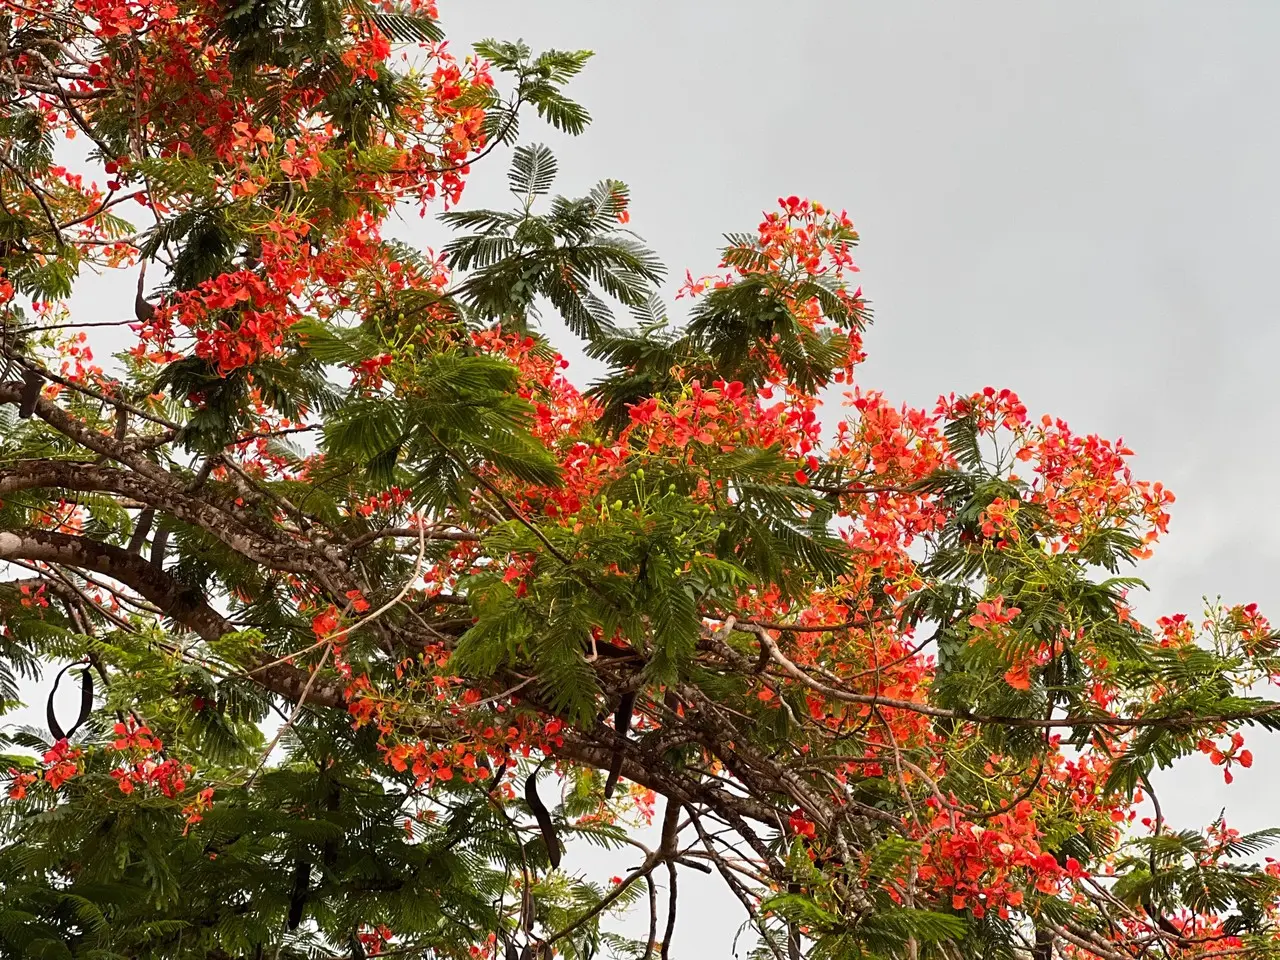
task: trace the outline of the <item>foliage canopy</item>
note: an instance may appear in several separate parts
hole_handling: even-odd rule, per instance
[[[1278,870],[1260,859],[1272,833],[1242,836],[1222,822],[1180,833],[1152,805],[1150,773],[1196,753],[1230,773],[1253,763],[1241,730],[1280,724],[1280,706],[1253,692],[1279,669],[1277,635],[1252,605],[1140,624],[1127,606],[1132,567],[1167,528],[1170,493],[1131,475],[1124,446],[1030,415],[1009,389],[943,397],[933,411],[898,407],[855,381],[869,309],[850,279],[857,236],[847,215],[789,196],[752,231],[727,235],[718,274],[686,280],[684,318],[669,319],[662,262],[631,229],[627,186],[607,179],[580,197],[557,196],[553,153],[519,137],[526,114],[576,136],[590,117],[565,91],[589,55],[488,40],[458,60],[425,0],[3,0],[0,28],[0,710],[11,711],[40,672],[81,688],[77,718],[50,706],[45,730],[5,728],[0,811],[0,955],[49,958],[667,957],[683,871],[717,872],[745,908],[744,951],[789,958],[1235,957],[1276,954]],[[79,317],[67,305],[80,277],[101,269],[137,272],[136,303]],[[453,238],[438,257],[385,237],[385,221],[403,207],[439,207]],[[484,211],[460,205],[472,164],[505,147],[512,207]],[[585,392],[572,385],[539,317],[551,313],[609,373]],[[639,867],[604,884],[574,867],[576,842],[638,848]],[[93,362],[88,328],[128,330],[129,343],[105,370]],[[631,905],[650,918],[647,938],[621,937],[610,920]],[[842,391],[843,419],[824,432],[820,399]],[[646,847],[628,816],[660,822],[660,843]]]

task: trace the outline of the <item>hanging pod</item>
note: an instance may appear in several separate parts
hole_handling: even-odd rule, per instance
[[[561,859],[561,852],[557,832],[549,812],[538,795],[536,788],[536,783],[538,772],[536,769],[525,781],[525,798],[534,815],[540,829],[552,868],[558,869]]]
[[[47,724],[54,741],[70,738],[87,720],[92,711],[94,698],[94,685],[89,666],[85,665],[81,674],[81,699],[79,715],[70,729],[64,731],[57,719],[54,703],[56,694],[61,677],[78,664],[70,664],[63,668],[56,676],[46,704],[46,714]]]
[[[45,379],[40,372],[30,367],[23,370],[24,387],[20,398],[18,415],[20,419],[29,419],[33,414]]]
[[[614,721],[615,735],[615,746],[611,759],[604,794],[606,799],[611,799],[619,779],[623,757],[623,749],[631,724],[635,701],[635,692],[622,693],[615,711]]]

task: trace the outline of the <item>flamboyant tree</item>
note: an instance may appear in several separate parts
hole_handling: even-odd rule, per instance
[[[1130,568],[1166,529],[1170,493],[1131,476],[1125,447],[1028,413],[1009,389],[943,397],[932,411],[896,407],[855,379],[868,308],[850,282],[856,233],[845,214],[790,196],[751,232],[729,234],[717,274],[687,280],[680,322],[668,323],[659,260],[630,232],[627,187],[605,180],[582,198],[550,197],[556,166],[547,148],[518,142],[519,118],[532,113],[575,135],[589,118],[563,91],[588,56],[489,40],[462,58],[445,45],[430,0],[2,0],[0,33],[0,700],[11,711],[40,672],[82,692],[76,717],[51,696],[45,729],[7,729],[0,773],[0,954],[7,957],[178,958],[668,956],[684,870],[718,873],[742,905],[760,957],[1212,958],[1276,954],[1280,870],[1261,857],[1271,834],[1242,836],[1222,822],[1189,832],[1165,823],[1149,775],[1183,757],[1231,772],[1252,763],[1241,729],[1276,726],[1280,706],[1250,692],[1280,669],[1277,635],[1252,605],[1139,623],[1126,604]],[[473,164],[510,147],[511,210],[468,210],[460,200]],[[386,218],[407,207],[437,212],[456,236],[438,258],[386,238]],[[539,312],[555,314],[610,374],[582,393],[539,325]],[[79,278],[109,269],[137,276],[136,302],[68,309]],[[575,838],[625,848],[635,868],[605,882],[574,865]],[[131,340],[108,365],[95,364],[86,329],[107,325]],[[649,936],[629,941],[610,930],[624,907],[648,917]],[[843,420],[824,432],[819,401],[844,392]],[[656,844],[640,842],[635,816],[662,824]]]

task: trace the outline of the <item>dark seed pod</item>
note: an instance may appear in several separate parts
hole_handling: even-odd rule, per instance
[[[1053,931],[1037,926],[1035,936],[1035,944],[1032,953],[1033,960],[1052,960],[1054,941]]]
[[[514,945],[511,941],[507,941],[505,947],[505,960],[519,960],[519,953]]]
[[[94,682],[90,671],[87,666],[81,673],[81,702],[79,715],[68,736],[73,735],[88,719],[92,712],[94,699]]]
[[[143,294],[146,274],[146,265],[144,260],[138,280],[135,301],[135,314],[137,321],[146,322],[154,318],[156,311],[156,307],[145,299]]]
[[[527,778],[525,785],[525,798],[536,819],[546,846],[550,862],[553,869],[558,869],[561,858],[561,852],[557,833],[549,812],[537,794],[536,785],[537,772],[536,771]]]
[[[170,532],[170,525],[167,520],[162,519],[157,529],[153,539],[150,557],[150,566],[157,571],[162,571],[164,563]]]
[[[68,739],[85,723],[92,711],[94,695],[94,686],[92,676],[87,665],[81,672],[81,701],[79,715],[69,730],[63,728],[57,718],[54,705],[57,690],[62,677],[76,665],[71,663],[65,667],[56,675],[46,703],[46,721],[54,741]]]
[[[154,508],[147,507],[138,514],[136,524],[126,548],[130,553],[139,554],[151,530],[155,515]]]
[[[55,742],[66,738],[66,734],[57,719],[54,707],[54,699],[56,688],[56,682],[54,689],[50,691],[46,706],[46,716],[47,724],[52,738]]]
[[[520,928],[526,933],[532,932],[535,919],[535,904],[531,884],[526,882],[522,888],[520,915]]]
[[[801,960],[801,936],[799,928],[795,923],[788,923],[787,931],[788,960]],[[786,887],[789,894],[799,894],[802,889],[800,884],[790,881]]]
[[[303,860],[298,860],[295,866],[293,885],[290,901],[287,922],[289,931],[296,930],[302,920],[308,893],[311,869],[311,864]]]
[[[611,799],[619,779],[623,757],[623,745],[630,729],[636,695],[632,692],[626,692],[620,698],[615,711],[614,724],[616,741],[605,786],[605,799]]]
[[[493,775],[487,788],[486,793],[491,794],[497,789],[501,782],[509,764],[509,758],[504,757],[501,763],[496,766],[493,771]]]
[[[337,839],[331,838],[324,842],[322,849],[322,856],[321,861],[326,871],[332,871],[337,861],[339,844]],[[329,812],[339,811],[341,798],[341,789],[338,781],[332,781],[327,795],[325,809]]]
[[[20,398],[18,415],[20,419],[29,419],[33,413],[40,394],[44,379],[39,371],[26,367],[23,374],[24,388]]]

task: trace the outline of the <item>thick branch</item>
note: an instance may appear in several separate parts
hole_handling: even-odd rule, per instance
[[[0,561],[19,560],[63,565],[94,572],[124,584],[207,641],[214,641],[235,630],[234,626],[204,600],[198,591],[180,583],[166,573],[157,570],[146,561],[124,549],[85,538],[39,530],[0,531]],[[308,673],[288,664],[276,663],[256,673],[254,678],[272,692],[295,701],[300,699],[309,679]],[[316,684],[309,693],[309,702],[319,706],[345,707],[342,688],[335,684]]]
[[[186,494],[176,478],[156,466],[144,476],[132,469],[121,469],[91,462],[54,459],[21,460],[0,467],[0,496],[24,489],[43,488],[114,493],[152,507],[177,519],[205,530],[233,549],[258,562],[280,571],[305,574],[319,574],[321,566],[314,553],[304,551],[292,543],[276,544],[247,527],[236,514],[207,500]],[[103,435],[103,446],[112,446]]]

